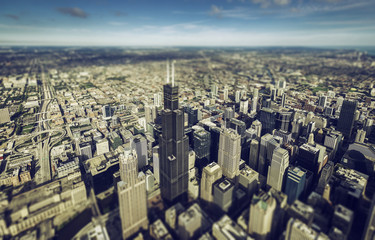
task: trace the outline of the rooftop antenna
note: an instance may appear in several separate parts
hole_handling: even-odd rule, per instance
[[[169,61],[167,58],[167,62],[166,66],[167,70],[166,83],[169,84],[170,75],[169,68]]]
[[[174,61],[172,61],[172,87],[174,87],[174,73],[175,75],[174,68]]]

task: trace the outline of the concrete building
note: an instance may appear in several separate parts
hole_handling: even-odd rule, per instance
[[[79,145],[79,153],[83,161],[84,160],[91,159],[92,157],[92,147],[90,142],[84,142]]]
[[[110,151],[109,147],[109,143],[107,139],[103,139],[99,140],[96,144],[97,155],[101,155],[109,152]]]
[[[220,166],[217,163],[213,162],[203,168],[201,181],[200,196],[201,198],[209,203],[213,202],[213,184],[222,177],[222,170]]]
[[[278,148],[273,151],[273,154],[271,164],[269,167],[268,175],[267,180],[267,184],[279,191],[281,191],[283,186],[284,176],[286,170],[289,165],[289,155],[288,151],[282,148]]]
[[[307,240],[329,240],[329,238],[323,233],[319,233],[314,230],[310,227],[309,227],[298,219],[291,218],[288,222],[287,228],[286,235],[285,239],[296,240],[304,239]]]
[[[152,151],[153,163],[153,170],[154,176],[157,182],[160,182],[160,167],[159,150],[159,145],[158,145],[154,147],[153,147]]]
[[[268,193],[262,191],[257,195],[253,196],[250,207],[250,211],[249,220],[248,230],[249,234],[257,239],[269,239],[272,234],[271,231],[272,224],[276,207],[276,200]]]
[[[160,219],[157,219],[155,222],[150,225],[149,229],[150,235],[153,239],[168,240],[173,240],[172,236],[171,235],[166,227]]]
[[[233,180],[237,174],[238,175],[239,170],[239,166],[241,151],[241,137],[235,130],[231,129],[225,129],[220,135],[219,145],[218,160],[219,165],[222,169],[223,175]]]
[[[259,184],[259,173],[254,170],[248,166],[246,166],[240,170],[240,172],[238,180],[239,184],[243,186],[246,190],[249,195],[251,196],[258,190]]]
[[[213,224],[212,228],[212,232],[213,236],[217,239],[224,240],[251,240],[252,238],[237,224],[229,217],[225,214],[221,219]]]
[[[147,145],[147,140],[144,136],[139,134],[139,135],[134,136],[134,138],[132,144],[132,149],[133,147],[136,151],[138,159],[138,169],[140,169],[147,165],[148,164]]]
[[[306,172],[297,167],[293,167],[288,169],[287,178],[285,183],[285,187],[284,192],[287,194],[288,198],[288,203],[290,204],[294,202],[302,193],[304,191],[306,178]]]
[[[181,205],[182,204],[178,202],[178,203],[172,206],[165,211],[165,221],[169,226],[171,229],[176,230],[177,230],[178,226],[178,216],[186,209]]]
[[[118,184],[119,208],[122,227],[123,238],[125,239],[136,233],[141,228],[146,229],[148,228],[147,207],[147,202],[145,180],[144,173],[138,174],[138,170],[137,155],[135,150],[126,149],[123,154],[120,155],[120,174],[121,180]]]
[[[222,179],[214,184],[213,187],[213,201],[219,208],[225,212],[228,212],[229,208],[232,206],[234,195],[234,184],[230,181],[227,179]]]
[[[185,211],[178,216],[178,234],[181,240],[193,239],[193,238],[201,235],[207,231],[211,225],[211,221],[207,215],[200,207],[197,203],[195,203]]]

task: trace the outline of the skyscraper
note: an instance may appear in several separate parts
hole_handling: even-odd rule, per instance
[[[110,119],[112,115],[111,108],[109,105],[106,105],[102,107],[103,118],[106,119]]]
[[[248,112],[248,99],[244,98],[243,97],[240,101],[240,112],[244,114],[247,114]]]
[[[148,160],[147,149],[147,140],[143,135],[139,134],[135,136],[132,143],[132,149],[133,147],[136,151],[138,158],[138,169],[140,169],[147,165]]]
[[[222,169],[217,163],[213,162],[203,168],[201,181],[200,196],[201,198],[209,203],[213,201],[213,197],[212,192],[214,182],[218,180],[222,177]]]
[[[82,160],[84,160],[91,159],[92,157],[92,147],[90,142],[84,142],[79,145],[79,152],[81,156]]]
[[[169,73],[167,76],[167,84],[164,85],[164,108],[161,115],[162,117],[162,133],[160,137],[160,185],[162,197],[168,201],[172,201],[182,194],[187,192],[188,188],[188,156],[189,146],[188,137],[184,133],[184,112],[179,109],[178,100],[178,86],[175,86],[174,81],[174,66],[172,62],[172,84],[169,83]]]
[[[318,163],[320,149],[316,147],[307,144],[303,144],[299,149],[299,151],[297,161],[298,165],[302,166],[304,168],[314,173],[315,177],[317,176],[319,169],[319,161]]]
[[[200,160],[205,159],[206,161],[210,161],[210,150],[211,140],[211,136],[210,132],[206,131],[202,129],[194,132],[194,150],[196,154],[196,157]]]
[[[306,172],[297,167],[293,167],[288,169],[287,177],[284,190],[285,194],[287,194],[288,198],[288,204],[292,204],[295,200],[299,198],[304,189],[306,176]]]
[[[319,99],[318,106],[325,108],[326,106],[327,100],[327,96],[320,96]]]
[[[264,176],[265,176],[266,169],[267,165],[267,150],[268,142],[272,139],[272,135],[267,133],[261,137],[259,148],[259,158],[256,171]]]
[[[275,129],[276,115],[276,114],[272,109],[265,107],[260,111],[260,115],[259,120],[262,124],[262,134],[271,133]]]
[[[118,184],[119,206],[120,215],[122,226],[122,233],[124,240],[133,234],[137,232],[140,228],[147,229],[148,226],[146,194],[145,177],[143,173],[138,174],[137,157],[135,150],[126,149],[123,154],[120,155],[120,176],[121,180]]]
[[[363,236],[363,240],[371,240],[375,238],[375,195],[373,195],[371,206],[369,211],[368,214],[364,231]]]
[[[350,137],[352,132],[355,117],[355,113],[357,109],[357,101],[351,101],[345,100],[342,105],[339,118],[337,125],[337,130],[338,130],[343,133],[344,136],[348,141]]]
[[[249,166],[254,170],[258,170],[258,165],[259,145],[259,141],[255,139],[252,139],[250,143],[250,147],[249,162]]]
[[[252,201],[251,201],[249,218],[248,229],[249,234],[258,239],[269,239],[271,234],[272,221],[273,221],[275,209],[276,209],[276,200],[268,193],[261,191],[258,195],[254,195]]]
[[[288,151],[284,149],[279,147],[273,151],[273,154],[271,164],[269,168],[267,180],[267,184],[279,191],[281,191],[285,172],[289,164],[289,155]]]
[[[218,158],[218,164],[222,167],[223,175],[231,179],[233,179],[238,173],[239,169],[239,165],[241,153],[241,137],[235,130],[231,129],[225,129],[220,135],[219,147]]]

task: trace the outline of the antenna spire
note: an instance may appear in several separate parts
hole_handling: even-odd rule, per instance
[[[174,75],[175,74],[174,67],[174,61],[172,61],[172,87],[174,87]]]
[[[167,70],[166,68],[167,74],[166,79],[166,83],[169,84],[170,76],[169,65],[169,61],[167,58],[166,66]]]

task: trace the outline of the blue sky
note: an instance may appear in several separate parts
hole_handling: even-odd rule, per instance
[[[221,0],[124,0],[120,1],[100,0],[0,0],[0,45],[63,45],[106,46],[375,46],[375,0]]]

